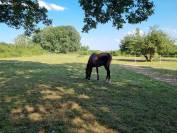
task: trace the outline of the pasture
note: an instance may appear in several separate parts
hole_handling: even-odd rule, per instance
[[[99,68],[100,80],[96,82],[96,74],[94,70],[90,81],[85,80],[85,67],[88,57],[89,56],[81,56],[77,54],[57,55],[52,55],[47,55],[28,57],[11,58],[1,59],[0,62],[0,133],[22,133],[52,133],[69,132],[82,133],[86,132],[101,133],[151,133],[173,133],[177,132],[177,88],[164,82],[159,81],[144,75],[136,73],[121,66],[121,64],[129,64],[148,67],[153,71],[163,74],[169,74],[173,76],[177,74],[177,62],[173,61],[152,62],[153,63],[141,62],[135,62],[127,60],[122,60],[118,57],[113,57],[111,68],[111,74],[112,84],[105,83],[105,79],[106,73],[104,68]]]

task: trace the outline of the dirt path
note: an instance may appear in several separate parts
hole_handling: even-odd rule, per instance
[[[177,86],[177,77],[173,76],[169,76],[163,75],[158,72],[154,72],[151,70],[150,69],[137,66],[127,65],[121,65],[122,67],[127,69],[130,70],[131,70],[137,73],[142,74],[157,80],[162,81],[174,86]]]

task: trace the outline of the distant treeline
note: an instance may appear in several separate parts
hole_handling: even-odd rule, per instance
[[[21,43],[15,44],[10,44],[2,42],[0,44],[0,58],[11,57],[18,57],[25,56],[40,55],[48,53],[51,53],[43,49],[40,45],[33,43],[27,44],[29,45],[24,45],[26,43],[23,43],[23,45]],[[139,55],[134,55],[128,54],[125,52],[120,51],[122,50],[103,51],[97,50],[90,50],[88,46],[81,46],[79,50],[74,53],[77,53],[81,55],[92,55],[90,54],[95,53],[108,52],[113,56],[141,56]],[[177,53],[176,55],[162,55],[165,57],[177,57]]]
[[[46,53],[78,53],[81,55],[89,55],[93,53],[109,52],[111,55],[116,56],[143,56],[148,60],[150,60],[156,56],[172,57],[176,57],[177,55],[177,45],[175,45],[175,41],[170,38],[167,34],[162,31],[155,28],[150,29],[150,31],[145,35],[141,35],[139,29],[137,29],[135,34],[125,36],[121,41],[120,50],[107,51],[91,50],[90,49],[88,45],[81,45],[80,39],[81,41],[81,39],[80,35],[74,27],[70,26],[60,26],[54,27],[50,26],[43,29],[34,33],[33,35],[29,37],[24,35],[20,35],[16,37],[13,44],[1,43],[0,44],[0,57],[12,57],[27,56],[38,55]]]
[[[107,52],[111,54],[113,56],[126,56],[127,54],[122,52],[119,50],[106,51],[94,50],[80,50],[79,53],[81,55],[89,55],[93,53],[98,53]]]
[[[42,54],[47,52],[54,53],[62,53],[75,52],[83,50],[87,50],[89,49],[88,46],[81,46],[80,39],[80,35],[73,26],[62,26],[54,27],[50,26],[38,31],[31,36],[20,35],[16,37],[13,44],[10,44],[2,42],[0,44],[0,57],[13,57],[26,56],[37,55]]]

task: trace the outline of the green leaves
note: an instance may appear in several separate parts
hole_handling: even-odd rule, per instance
[[[143,47],[139,47],[144,45],[144,37],[140,35],[140,30],[138,29],[136,29],[136,33],[134,34],[125,36],[123,40],[121,40],[121,44],[120,47],[121,51],[126,52],[124,53],[135,55],[139,55],[137,56],[141,55],[141,48]]]
[[[149,41],[147,42],[150,42],[152,46],[150,47],[155,47],[154,50],[155,48],[155,52],[161,55],[166,55],[170,53],[171,51],[171,47],[175,46],[175,44],[174,40],[171,39],[166,33],[162,31],[157,29],[156,27],[152,27],[150,30],[150,31],[146,37],[148,39],[145,39]]]
[[[28,38],[30,37],[24,35],[23,33],[22,35],[18,35],[15,39],[15,46],[26,47],[31,46],[29,45],[34,45],[31,39],[32,38]]]
[[[143,35],[141,36],[138,29],[137,29],[135,34],[131,35],[129,35],[125,36],[123,40],[121,41],[121,45],[120,47],[121,51],[127,53],[127,54],[138,55],[143,55],[146,59],[147,61],[151,61],[155,54],[156,53],[160,55],[166,55],[176,51],[172,50],[175,46],[175,42],[164,32],[160,30],[155,27],[152,27],[148,33],[146,34],[148,35]]]
[[[0,23],[4,23],[11,27],[18,29],[22,27],[25,29],[25,33],[28,35],[30,35],[36,28],[38,23],[41,22],[46,25],[50,25],[52,20],[48,19],[47,13],[47,9],[39,7],[38,1],[36,0],[5,0],[0,0]]]
[[[92,29],[96,27],[98,23],[104,24],[110,21],[112,21],[113,26],[117,28],[118,29],[122,28],[125,23],[127,23],[134,24],[139,23],[148,19],[148,17],[152,15],[154,11],[154,5],[152,1],[150,0],[79,0],[81,6],[85,13],[84,24],[85,22],[85,24],[83,28],[83,32],[87,32]]]
[[[130,23],[132,24],[139,23],[143,21],[148,19],[148,17],[152,15],[154,11],[154,5],[152,1],[150,0],[79,0],[80,5],[84,11],[85,13],[83,32],[87,32],[93,28],[96,28],[98,23],[104,24],[110,21],[112,21],[113,26],[117,28],[118,29],[122,28],[125,23]],[[50,25],[52,21],[49,18],[48,20],[47,9],[40,7],[37,0],[0,0],[0,23],[4,23],[11,27],[18,29],[22,27],[25,29],[25,34],[30,35],[33,31],[37,30],[37,24],[41,22],[42,23],[46,25]]]
[[[33,41],[40,44],[42,47],[42,48],[47,50],[51,52],[60,53],[64,53],[76,51],[80,49],[80,34],[71,26],[62,26],[58,27],[49,27],[45,28],[39,32],[34,35],[33,37]]]

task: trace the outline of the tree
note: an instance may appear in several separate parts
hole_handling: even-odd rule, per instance
[[[177,57],[177,43],[176,45],[170,48],[170,51],[169,56]]]
[[[152,15],[154,10],[154,5],[152,1],[150,0],[79,0],[80,5],[83,9],[85,13],[85,17],[84,20],[85,26],[83,27],[83,31],[86,32],[93,28],[96,28],[97,24],[100,23],[104,24],[110,21],[112,21],[113,25],[114,26],[118,29],[123,27],[123,25],[127,22],[131,24],[133,24],[141,22],[148,19],[148,17]],[[11,27],[16,28],[18,29],[22,27],[26,30],[25,33],[29,35],[30,34],[35,30],[38,23],[41,22],[46,25],[52,24],[50,19],[48,19],[47,13],[47,9],[40,7],[38,3],[38,0],[0,0],[0,23],[4,23]]]
[[[90,49],[88,45],[84,45],[80,47],[80,51],[88,51]]]
[[[91,29],[94,28],[96,28],[98,23],[104,24],[110,21],[112,21],[114,27],[115,27],[118,29],[122,28],[124,24],[128,22],[128,23],[133,24],[139,23],[148,19],[148,17],[152,15],[154,11],[154,5],[152,1],[150,0],[79,0],[80,4],[80,5],[85,12],[85,16],[84,21],[85,24],[82,31],[87,32]]]
[[[35,30],[38,23],[41,22],[46,25],[52,24],[50,19],[48,19],[47,13],[47,9],[40,7],[37,0],[0,0],[0,23],[4,23],[11,27],[18,29],[22,27],[25,29],[25,33],[28,35],[30,34]]]
[[[155,54],[156,53],[160,55],[165,55],[170,53],[170,51],[171,53],[174,46],[175,48],[175,42],[164,32],[160,30],[155,27],[152,27],[148,33],[147,35],[140,35],[140,33],[138,29],[137,29],[135,34],[131,35],[129,35],[125,36],[123,40],[121,40],[121,44],[120,47],[121,51],[132,55],[143,55],[146,59],[146,61],[151,61]]]
[[[169,35],[164,32],[160,30],[156,27],[151,27],[150,30],[145,39],[145,42],[146,46],[150,47],[151,49],[155,49],[150,51],[154,53],[150,54],[152,55],[153,58],[155,52],[156,53],[158,53],[160,55],[166,55],[170,53],[175,45],[175,41],[168,36]]]
[[[144,35],[142,35],[140,34],[140,30],[138,29],[136,29],[135,34],[132,34],[125,36],[123,40],[121,40],[121,44],[120,47],[121,51],[126,53],[127,54],[135,55],[137,56],[141,55],[141,50],[140,46],[142,46],[144,42]]]
[[[27,36],[23,34],[22,35],[18,35],[15,39],[15,45],[17,46],[26,47],[30,45],[32,45],[33,42],[32,42],[31,38],[30,38]]]
[[[61,26],[59,27],[49,27],[45,28],[37,33],[33,35],[33,40],[35,43],[39,43],[43,49],[47,50],[51,52],[53,52],[60,53],[58,52],[64,53],[71,52],[79,50],[81,45],[80,42],[80,34],[76,31],[74,27],[70,26]]]

